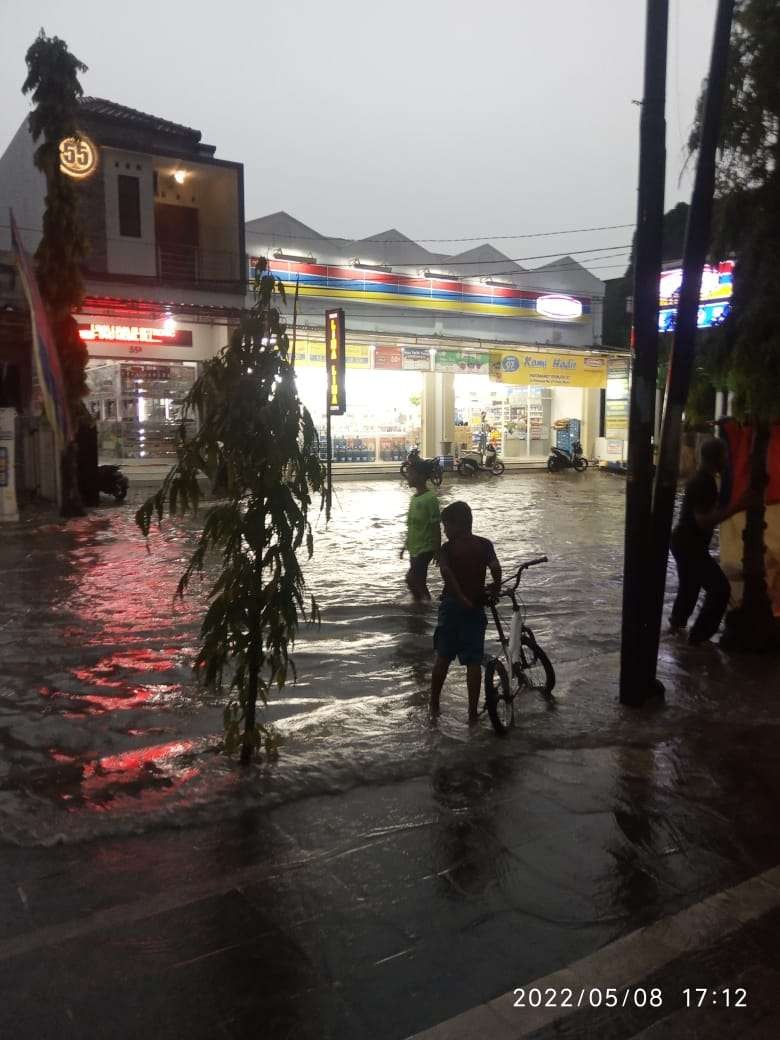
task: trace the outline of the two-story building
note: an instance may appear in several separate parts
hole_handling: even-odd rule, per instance
[[[404,458],[407,445],[418,441],[427,455],[439,453],[442,442],[469,447],[477,445],[484,422],[506,460],[546,460],[551,445],[580,437],[589,455],[603,430],[609,354],[601,345],[604,284],[569,256],[529,270],[487,243],[457,254],[433,252],[394,229],[359,240],[326,236],[281,211],[246,223],[250,276],[255,257],[267,257],[272,272],[299,295],[297,361],[299,391],[321,429],[324,425],[326,390],[324,366],[324,309],[338,306],[345,310],[347,337],[346,414],[333,420],[335,461],[390,462]]]
[[[89,251],[84,270],[86,294],[77,320],[89,353],[87,403],[98,423],[101,458],[164,459],[172,457],[182,396],[194,380],[199,362],[214,355],[227,341],[227,328],[244,308],[246,289],[243,164],[215,158],[215,147],[202,142],[200,131],[99,98],[81,99],[77,139],[60,144],[61,168],[77,187]],[[0,214],[12,207],[27,248],[33,253],[41,237],[46,181],[33,164],[34,145],[26,119],[0,159]],[[16,367],[22,405],[30,402],[29,336],[20,328],[18,309],[8,313],[0,343]],[[0,221],[0,250],[6,251],[2,271],[9,281],[9,307],[15,290],[6,218]]]

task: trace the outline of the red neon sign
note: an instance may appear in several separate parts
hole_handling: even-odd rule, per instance
[[[148,345],[192,346],[192,331],[176,329],[173,322],[170,326],[154,327],[97,322],[79,323],[79,335],[82,340],[89,343],[103,343],[128,344],[140,347]]]

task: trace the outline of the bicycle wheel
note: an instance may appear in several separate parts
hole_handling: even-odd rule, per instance
[[[497,476],[502,475],[505,471],[505,465],[502,461],[498,460],[493,464],[492,470],[493,474]]]
[[[509,678],[504,664],[497,658],[491,658],[486,666],[485,671],[485,706],[494,729],[498,735],[505,735],[513,722],[513,698],[511,694]]]
[[[535,638],[524,632],[521,637],[519,658],[514,665],[518,680],[528,688],[548,696],[552,691],[556,681],[554,669],[547,655],[536,642]]]

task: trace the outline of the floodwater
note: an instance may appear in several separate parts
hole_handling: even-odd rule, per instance
[[[107,506],[67,525],[31,518],[5,533],[0,556],[5,591],[0,616],[0,840],[20,845],[46,845],[202,822],[259,804],[270,805],[428,773],[433,766],[476,759],[494,738],[486,721],[474,732],[466,728],[463,671],[454,667],[444,692],[441,723],[431,727],[426,711],[435,605],[421,610],[410,604],[398,555],[410,491],[400,481],[337,484],[331,523],[314,513],[315,554],[305,568],[309,585],[322,610],[321,627],[303,627],[295,649],[298,683],[274,694],[262,716],[283,738],[279,756],[245,771],[219,752],[223,698],[196,685],[191,670],[207,583],[194,583],[184,603],[172,601],[176,582],[193,542],[193,521],[177,519],[152,532],[148,548],[132,521],[135,502],[122,507]],[[525,746],[575,740],[587,729],[612,724],[614,697],[564,710],[592,662],[612,660],[618,648],[625,482],[596,473],[553,477],[540,473],[462,483],[450,477],[441,490],[442,502],[465,496],[474,510],[474,531],[492,539],[506,573],[524,559],[547,553],[550,561],[523,576],[529,621],[560,674],[557,707],[541,701],[523,702],[518,709],[518,727],[494,754],[512,756]]]
[[[284,738],[278,759],[259,763],[248,776],[217,752],[222,725],[222,698],[197,686],[190,671],[207,584],[195,582],[184,603],[173,601],[175,585],[193,541],[193,520],[167,521],[145,544],[132,519],[136,501],[121,507],[106,506],[68,525],[32,518],[4,534],[1,562],[4,588],[0,632],[3,673],[0,689],[0,837],[10,842],[42,844],[141,829],[211,813],[220,801],[238,809],[261,798],[266,803],[343,789],[355,783],[420,773],[420,763],[438,747],[465,742],[463,676],[454,668],[445,693],[444,717],[437,731],[426,720],[427,687],[435,609],[415,610],[403,584],[405,565],[398,558],[410,490],[399,481],[337,484],[331,524],[314,512],[315,554],[305,567],[309,586],[322,608],[322,625],[302,627],[295,654],[299,683],[274,694],[263,716]],[[451,479],[442,488],[443,502],[465,495],[475,512],[475,530],[493,540],[506,571],[525,558],[546,553],[551,562],[526,574],[529,621],[557,664],[617,648],[624,483],[597,475],[567,481],[534,474],[463,484]],[[538,710],[523,721],[526,728],[545,723]]]
[[[315,515],[315,556],[305,569],[322,609],[322,626],[302,629],[296,649],[299,683],[274,694],[263,716],[283,738],[279,754],[245,769],[219,752],[223,701],[194,683],[191,668],[206,589],[195,586],[183,605],[172,596],[194,538],[192,520],[169,522],[145,544],[132,521],[133,506],[107,506],[68,525],[29,515],[0,536],[0,818],[3,993],[0,1034],[18,1037],[243,1037],[396,1040],[559,969],[624,934],[776,864],[780,858],[776,803],[779,775],[776,661],[726,657],[713,647],[689,650],[682,640],[665,637],[658,666],[668,697],[638,710],[620,707],[617,696],[625,482],[609,475],[527,473],[468,483],[445,480],[441,499],[468,498],[477,531],[493,540],[505,569],[544,552],[550,561],[523,576],[528,619],[556,667],[555,697],[520,696],[513,731],[499,740],[486,722],[468,727],[463,671],[455,666],[442,695],[442,718],[434,727],[426,714],[435,606],[418,611],[409,601],[398,556],[409,492],[399,481],[337,484],[332,523]],[[669,987],[734,985],[733,953],[707,949],[705,967],[669,980]],[[586,1035],[634,1036],[643,1022],[620,1031],[611,1020]]]

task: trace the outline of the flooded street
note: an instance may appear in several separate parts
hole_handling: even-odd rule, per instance
[[[153,531],[148,551],[132,520],[133,507],[107,508],[68,525],[29,523],[4,552],[5,596],[0,632],[5,667],[2,691],[3,800],[0,806],[0,837],[11,842],[41,844],[144,829],[183,813],[201,815],[225,799],[227,812],[261,797],[264,804],[425,772],[428,756],[466,740],[462,676],[454,669],[446,694],[440,732],[430,731],[425,713],[435,607],[419,613],[409,603],[398,555],[409,492],[399,481],[337,485],[331,525],[315,512],[315,554],[305,573],[322,610],[322,626],[302,628],[295,653],[299,682],[274,695],[263,717],[277,727],[285,742],[279,761],[244,778],[215,751],[221,731],[221,701],[196,685],[190,672],[206,584],[175,604],[172,593],[193,538],[188,519]],[[618,650],[623,483],[607,477],[563,480],[533,474],[496,481],[445,482],[442,501],[466,494],[475,512],[475,529],[493,540],[506,571],[524,559],[547,552],[551,563],[526,574],[530,623],[558,666]],[[523,736],[543,739],[550,720],[539,705],[528,705],[522,720]]]
[[[398,558],[409,491],[398,481],[337,484],[331,525],[315,514],[315,554],[305,571],[322,610],[322,626],[302,629],[295,653],[299,682],[274,695],[263,715],[283,737],[279,755],[245,770],[218,752],[223,701],[194,684],[191,669],[205,585],[179,604],[171,598],[193,538],[191,521],[168,523],[145,544],[132,521],[133,505],[103,509],[67,525],[33,517],[3,535],[0,629],[0,833],[5,863],[1,900],[6,927],[0,950],[9,986],[48,998],[29,1005],[16,1036],[227,1036],[377,1038],[396,1040],[559,967],[634,929],[775,864],[780,857],[776,818],[778,716],[765,660],[735,659],[664,638],[660,668],[668,699],[637,712],[617,704],[624,482],[611,476],[529,473],[470,484],[445,479],[441,500],[469,499],[476,532],[492,539],[505,569],[545,552],[550,561],[524,576],[528,620],[559,674],[554,701],[521,698],[513,732],[499,741],[486,722],[467,728],[464,671],[454,667],[443,692],[441,722],[431,727],[426,712],[435,610],[411,607]],[[89,1030],[97,1006],[105,1028]],[[111,1001],[94,997],[110,981]],[[49,965],[60,964],[53,990]]]

